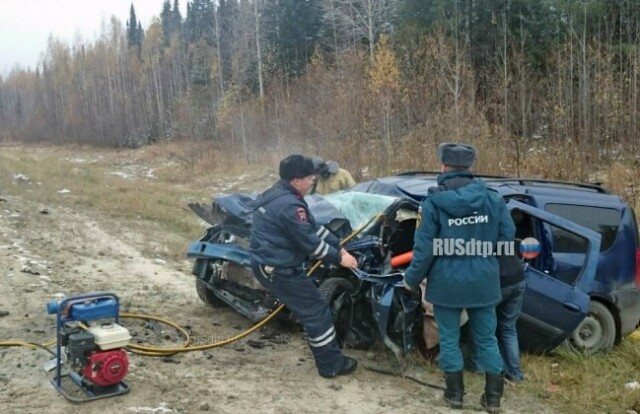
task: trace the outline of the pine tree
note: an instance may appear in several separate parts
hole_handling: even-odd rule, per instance
[[[187,9],[185,19],[183,26],[183,32],[185,43],[189,44],[193,41],[194,37],[193,22],[194,18],[194,14],[191,2],[187,2]]]
[[[210,45],[215,44],[214,27],[214,7],[211,0],[194,0],[187,4],[187,15],[184,24],[184,32],[187,44],[195,43],[199,41],[201,37],[204,37]]]
[[[137,19],[134,7],[131,3],[130,10],[130,16],[126,23],[127,31],[127,35],[128,45],[130,48],[138,44],[137,33]]]
[[[163,30],[164,41],[164,45],[167,46],[169,45],[173,29],[172,18],[172,13],[170,0],[164,0],[162,10],[160,14],[161,25]]]
[[[182,17],[180,11],[179,0],[174,0],[172,13],[171,16],[172,30],[173,32],[177,32],[178,34],[182,34]]]
[[[296,74],[302,73],[313,53],[319,38],[322,13],[320,2],[316,1],[282,0],[266,0],[264,7],[264,18],[265,36],[269,42],[269,46],[275,55],[276,64],[289,73]]]
[[[182,17],[179,8],[179,0],[174,0],[172,9],[170,0],[164,0],[162,10],[160,14],[161,25],[163,30],[164,41],[164,45],[168,47],[174,34],[182,35]]]
[[[126,23],[127,29],[127,39],[129,48],[138,48],[138,53],[142,42],[142,27],[136,16],[134,7],[132,2],[130,9],[130,16]]]
[[[194,0],[187,3],[187,14],[182,29],[184,41],[188,46],[188,76],[189,82],[193,85],[205,86],[209,84],[213,60],[211,56],[214,52],[211,47],[217,45],[215,25],[215,13],[213,4],[211,0]],[[179,6],[176,0],[173,12],[176,19],[181,18],[179,11]]]
[[[221,65],[224,83],[228,83],[232,76],[233,47],[236,39],[236,30],[238,11],[238,5],[236,0],[220,0],[217,12],[217,21],[219,25],[219,46],[221,61]]]

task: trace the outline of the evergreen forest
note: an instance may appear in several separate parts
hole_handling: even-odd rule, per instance
[[[421,167],[422,154],[433,154],[435,145],[445,140],[488,143],[488,150],[520,154],[533,143],[551,144],[569,158],[578,157],[581,165],[590,163],[585,154],[608,158],[624,149],[636,153],[640,128],[640,0],[190,0],[183,17],[179,0],[158,0],[158,17],[146,28],[137,19],[134,0],[125,23],[112,18],[94,39],[67,44],[51,36],[36,68],[15,67],[0,80],[0,139],[29,143],[80,144],[114,147],[137,147],[163,140],[188,139],[206,141],[233,156],[239,162],[250,162],[265,153],[286,154],[293,150],[331,155],[353,168],[373,165],[374,174]],[[484,170],[502,173],[500,163],[492,163]],[[515,173],[512,163],[506,172]]]

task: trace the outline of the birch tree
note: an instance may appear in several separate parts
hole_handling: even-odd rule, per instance
[[[329,24],[334,32],[334,37],[341,38],[342,42],[349,41],[354,44],[358,43],[362,39],[367,40],[369,52],[371,62],[374,63],[375,49],[375,42],[381,33],[391,33],[392,2],[389,0],[323,0],[322,7],[323,7],[324,21]]]

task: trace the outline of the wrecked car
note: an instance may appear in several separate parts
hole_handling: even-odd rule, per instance
[[[487,183],[501,193],[516,220],[516,239],[534,238],[541,244],[538,257],[523,260],[527,289],[518,327],[522,349],[534,352],[546,352],[565,342],[586,353],[608,351],[624,334],[633,330],[640,319],[637,280],[637,229],[633,212],[620,198],[610,194],[600,186],[564,182],[502,177],[482,177]],[[343,246],[359,260],[359,269],[353,272],[346,269],[321,266],[311,274],[331,307],[340,342],[347,347],[368,348],[379,339],[396,352],[408,352],[414,349],[422,328],[420,299],[401,288],[402,273],[410,261],[398,260],[412,250],[419,203],[435,183],[437,173],[409,173],[361,183],[349,190],[323,196],[306,196],[307,202],[316,219],[342,239],[359,229],[358,234]],[[194,260],[193,272],[198,296],[213,307],[229,306],[253,321],[261,320],[280,304],[259,284],[251,272],[247,250],[254,195],[232,194],[215,197],[211,207],[191,206],[198,215],[212,225],[203,237],[189,246],[187,255]]]
[[[607,352],[627,334],[635,330],[640,319],[640,255],[637,224],[634,211],[622,198],[607,191],[602,185],[529,178],[478,176],[503,196],[511,208],[525,207],[524,219],[516,220],[516,238],[522,240],[531,236],[540,242],[540,254],[536,259],[525,260],[527,288],[518,328],[521,344],[524,349],[547,351],[563,341],[572,348],[586,354]],[[410,198],[420,201],[427,195],[428,187],[435,185],[436,172],[410,172],[396,176],[380,178],[356,185],[352,190]]]
[[[421,327],[420,298],[402,290],[402,273],[391,266],[391,253],[409,251],[412,247],[412,233],[417,218],[418,202],[414,200],[367,193],[345,192],[322,197],[317,195],[307,196],[306,200],[316,220],[342,239],[354,237],[342,246],[358,259],[359,269],[354,271],[336,266],[313,267],[313,261],[307,264],[306,269],[331,307],[338,338],[342,346],[367,349],[380,339],[396,353],[405,353],[414,350],[414,339]],[[252,215],[251,203],[255,196],[241,193],[215,197],[212,210],[198,205],[190,205],[199,216],[212,225],[203,237],[189,246],[188,257],[195,259],[192,273],[196,276],[196,290],[201,300],[214,307],[229,306],[255,322],[262,320],[279,305],[277,299],[261,286],[251,272],[247,248]],[[278,319],[287,323],[292,317],[286,313]]]

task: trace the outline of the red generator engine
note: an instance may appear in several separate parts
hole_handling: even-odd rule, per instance
[[[66,341],[65,352],[70,368],[79,373],[85,386],[102,387],[107,387],[119,384],[125,378],[128,368],[128,360],[127,353],[123,348],[129,344],[130,336],[127,329],[115,323],[92,326],[84,331],[70,332]]]
[[[56,315],[56,327],[57,341],[55,359],[45,365],[55,367],[56,372],[52,382],[57,390],[69,400],[73,402],[81,402],[125,394],[130,391],[130,387],[124,380],[128,370],[129,362],[126,350],[131,337],[127,329],[119,324],[119,299],[115,294],[99,292],[66,298],[60,301],[52,301],[47,304],[47,313]]]

